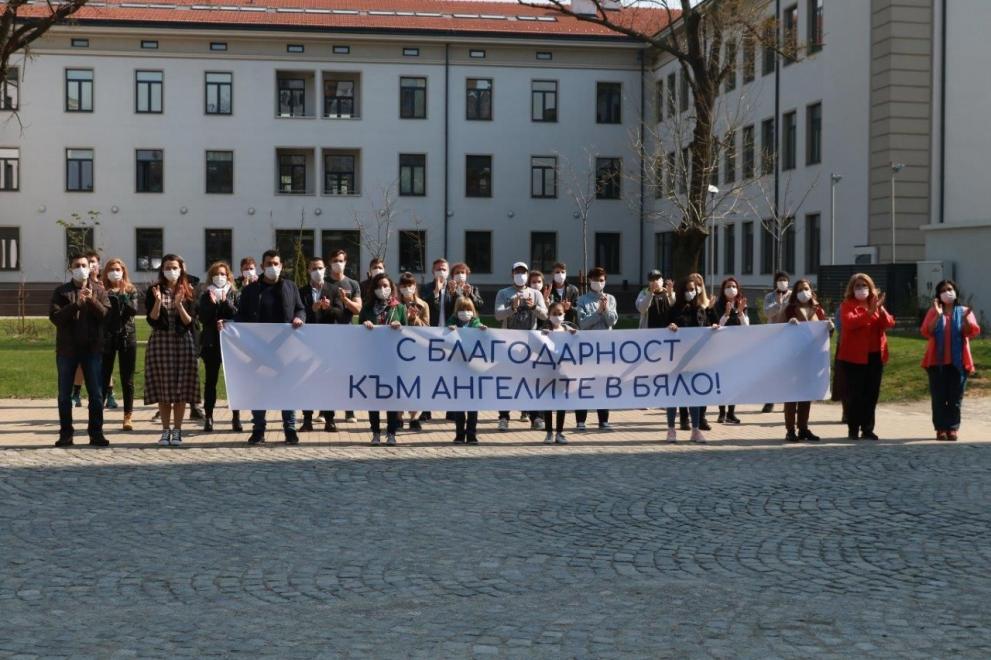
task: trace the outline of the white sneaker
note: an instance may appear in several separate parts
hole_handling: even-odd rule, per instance
[[[533,428],[536,430],[543,430],[545,426],[544,424],[544,420],[540,418],[534,418],[532,422]]]
[[[509,427],[509,420],[501,417],[498,421],[498,431],[503,432],[508,431]]]
[[[612,425],[608,422],[601,422],[603,423],[599,423],[598,428],[601,430],[609,431],[613,429]]]
[[[672,444],[677,443],[677,432],[675,428],[667,428],[667,442]]]
[[[182,442],[182,433],[180,429],[173,429],[171,437],[171,446],[181,446]]]
[[[357,418],[353,415],[350,415],[345,418],[345,423],[355,423],[357,422]]]
[[[162,434],[158,442],[159,446],[171,446],[171,430],[167,429],[163,430]]]
[[[551,445],[555,443],[554,437],[552,433],[549,432],[545,435],[544,444]]]
[[[584,422],[577,422],[576,425],[576,430],[580,432],[582,432],[586,431],[586,423]]]
[[[555,439],[557,444],[567,444],[568,442],[566,437],[564,433],[557,433]]]
[[[374,445],[380,445],[381,443],[381,437],[380,433],[373,433],[372,435],[371,444]]]
[[[397,444],[397,442],[395,434],[391,433],[387,433],[387,437],[386,444],[392,446],[393,446]]]
[[[522,422],[528,421],[529,417],[528,413],[526,412],[521,412],[520,414],[519,421],[524,421]]]
[[[694,443],[703,444],[707,442],[705,437],[699,429],[693,429],[690,440]]]

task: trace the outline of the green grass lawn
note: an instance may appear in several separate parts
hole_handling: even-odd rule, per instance
[[[0,319],[0,398],[54,398],[56,394],[56,376],[54,362],[54,327],[46,319],[27,319],[23,326],[15,319]],[[925,348],[925,341],[916,335],[889,335],[890,361],[886,367],[881,395],[882,401],[922,400],[928,396],[927,380],[920,364]],[[991,343],[984,338],[972,342],[972,352],[979,371],[967,382],[970,394],[991,395],[991,381],[985,371],[991,363]],[[143,398],[144,372],[144,343],[150,333],[147,324],[140,318],[137,323],[139,342],[135,383],[137,400]],[[636,318],[622,318],[618,328],[637,328]],[[222,375],[218,396],[226,398]],[[498,327],[493,318],[483,318],[484,322],[492,327]]]

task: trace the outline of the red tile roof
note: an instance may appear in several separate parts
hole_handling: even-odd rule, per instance
[[[94,0],[72,16],[72,21],[82,24],[156,24],[186,27],[275,28],[344,31],[474,33],[508,36],[512,34],[541,37],[625,38],[617,32],[546,9],[530,7],[513,2],[478,2],[470,0],[149,0]],[[623,23],[657,31],[667,23],[667,14],[664,10],[634,7],[616,13]],[[18,11],[21,17],[41,16],[48,12],[47,6],[38,0],[31,3]]]

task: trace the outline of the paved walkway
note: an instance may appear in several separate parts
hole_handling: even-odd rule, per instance
[[[616,432],[572,434],[570,446],[544,447],[541,433],[521,430],[498,434],[486,416],[480,447],[452,446],[449,426],[435,421],[421,435],[402,434],[398,448],[367,446],[367,433],[307,434],[300,446],[245,447],[244,435],[188,433],[188,448],[159,448],[145,409],[135,434],[108,433],[114,445],[104,450],[50,448],[55,430],[52,401],[0,401],[0,656],[196,657],[239,654],[251,657],[766,657],[991,657],[991,401],[969,399],[961,443],[932,443],[925,405],[883,407],[878,427],[881,443],[835,441],[814,445],[783,445],[780,418],[743,409],[744,426],[716,428],[708,446],[660,444],[660,413],[639,411],[616,414]],[[822,404],[812,408],[821,436],[843,436],[836,407]],[[109,429],[119,424],[119,411],[109,415]]]

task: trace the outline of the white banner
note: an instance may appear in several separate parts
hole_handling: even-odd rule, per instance
[[[829,384],[829,336],[826,322],[721,328],[685,328],[673,333],[667,329],[541,333],[515,330],[481,329],[401,328],[330,325],[308,325],[295,330],[288,325],[227,322],[220,338],[229,404],[234,409],[361,410],[495,410],[625,409],[818,400],[825,397]]]

